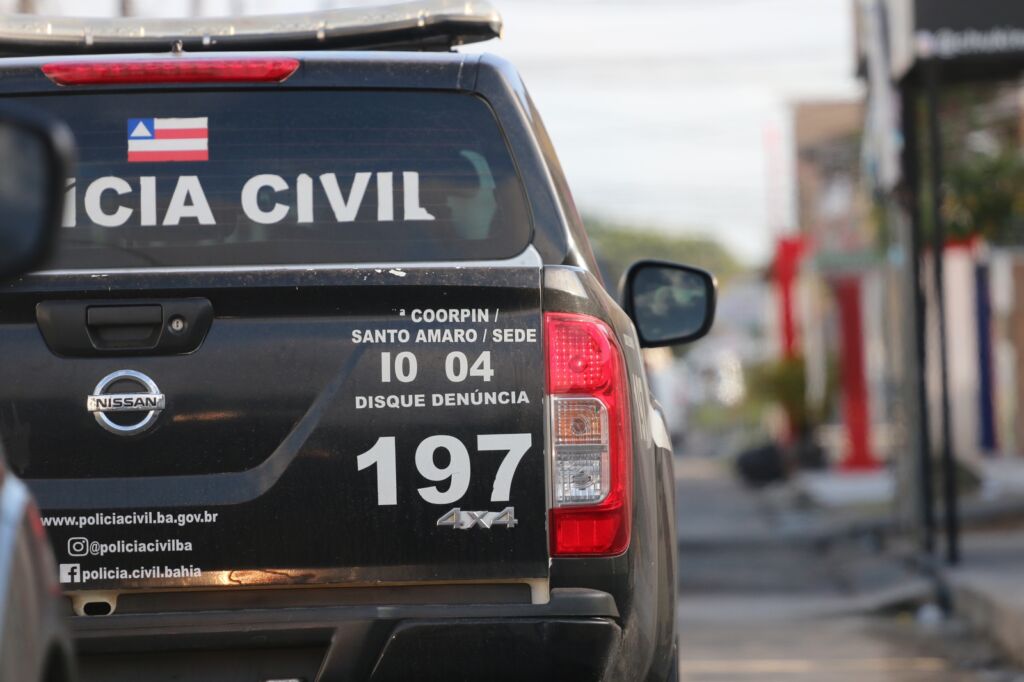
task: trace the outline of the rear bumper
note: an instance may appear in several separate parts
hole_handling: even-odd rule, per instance
[[[370,604],[130,614],[72,618],[72,627],[81,657],[80,671],[82,680],[202,680],[262,682],[272,679],[329,680],[443,680],[464,679],[519,680],[527,679],[600,680],[620,638],[617,607],[609,594],[592,590],[555,589],[548,604]]]

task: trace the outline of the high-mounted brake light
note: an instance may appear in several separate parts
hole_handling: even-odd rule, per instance
[[[42,66],[43,73],[54,82],[60,85],[183,83],[274,82],[281,82],[291,76],[299,67],[299,60],[290,58],[221,59],[195,59],[175,57],[154,60],[106,61],[67,61],[47,63]]]
[[[611,329],[598,318],[577,314],[545,313],[545,328],[552,449],[552,509],[550,515],[550,543],[553,556],[612,556],[623,553],[629,545],[631,528],[632,456],[628,391],[624,361]]]

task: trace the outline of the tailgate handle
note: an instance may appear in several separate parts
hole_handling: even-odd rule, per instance
[[[86,321],[88,332],[94,347],[100,350],[127,349],[151,349],[155,347],[160,335],[163,318],[161,305],[116,305],[114,306],[89,306],[86,311]]]
[[[87,325],[99,327],[106,326],[148,325],[160,325],[162,321],[162,308],[158,305],[126,306],[90,306],[87,310]]]
[[[97,300],[43,301],[36,305],[36,317],[39,328],[47,344],[53,352],[66,357],[90,357],[120,355],[163,355],[192,353],[201,345],[213,322],[213,310],[210,301],[204,298],[121,301]]]

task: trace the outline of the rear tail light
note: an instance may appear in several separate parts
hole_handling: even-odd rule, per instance
[[[282,82],[299,68],[299,60],[288,58],[223,59],[169,57],[161,59],[121,61],[66,61],[49,63],[42,66],[43,73],[54,82],[61,85],[180,83],[269,82]]]
[[[625,552],[630,540],[632,481],[630,418],[625,367],[622,355],[611,329],[599,319],[579,314],[545,313],[545,329],[552,452],[552,508],[550,516],[551,553],[555,556],[612,556]]]

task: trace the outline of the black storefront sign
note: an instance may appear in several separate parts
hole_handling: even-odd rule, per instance
[[[916,0],[913,10],[915,51],[919,60],[935,56],[946,61],[960,58],[983,57],[1018,53],[1024,56],[1024,3],[1013,0]]]

